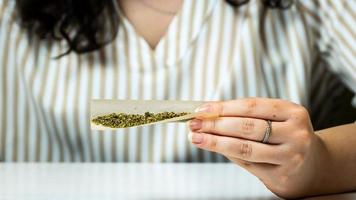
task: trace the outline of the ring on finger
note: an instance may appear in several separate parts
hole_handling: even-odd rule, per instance
[[[261,142],[266,144],[267,142],[268,144],[268,141],[270,137],[270,136],[272,133],[272,122],[269,120],[265,121],[267,122],[267,126],[265,131],[264,136]]]

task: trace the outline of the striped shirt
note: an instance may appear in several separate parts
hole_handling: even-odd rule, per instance
[[[314,111],[320,120],[327,117],[330,113],[334,96],[337,96],[339,85],[338,79],[356,93],[356,48],[355,25],[356,0],[295,0],[293,6],[287,10],[269,9],[263,6],[259,0],[252,0],[244,6],[234,8],[222,0],[194,0],[184,1],[181,10],[173,19],[166,34],[153,52],[147,43],[136,31],[127,19],[122,20],[115,40],[100,50],[91,53],[80,55],[73,53],[60,59],[52,59],[67,49],[65,41],[54,42],[28,37],[25,31],[19,27],[14,10],[15,1],[7,0],[0,0],[0,161],[99,162],[221,162],[226,160],[221,155],[199,150],[191,145],[186,138],[188,131],[185,124],[174,124],[158,125],[114,131],[90,131],[89,108],[91,99],[147,99],[170,100],[226,100],[247,97],[266,97],[286,99],[301,104]]]

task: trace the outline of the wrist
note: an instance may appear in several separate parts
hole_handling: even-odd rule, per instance
[[[310,159],[314,160],[314,161],[311,167],[312,169],[310,175],[311,182],[310,187],[310,192],[309,190],[310,195],[315,195],[324,194],[330,192],[328,187],[332,182],[333,181],[329,178],[332,173],[334,162],[332,155],[328,147],[327,143],[320,132],[315,132],[315,140],[313,148],[312,158]]]

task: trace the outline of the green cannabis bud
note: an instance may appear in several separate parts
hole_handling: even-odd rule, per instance
[[[178,113],[174,112],[168,112],[154,113],[146,112],[143,114],[133,114],[117,113],[113,113],[106,115],[95,117],[92,121],[94,124],[112,128],[124,128],[136,126],[146,124],[152,123],[168,119],[178,117],[189,114],[190,113],[182,112]]]

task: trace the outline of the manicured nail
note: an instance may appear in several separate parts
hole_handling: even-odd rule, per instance
[[[214,111],[214,106],[211,104],[205,104],[199,107],[195,110],[196,114],[196,118],[199,119],[204,119],[215,118],[219,117],[219,113],[215,110]]]
[[[200,144],[202,143],[204,139],[204,135],[200,133],[192,133],[191,138],[191,142],[195,144]]]
[[[202,121],[197,119],[193,119],[195,120],[191,120],[189,124],[189,126],[192,131],[196,131],[201,129],[202,127]]]
[[[210,104],[205,104],[195,109],[195,112],[200,113],[202,113],[205,112],[203,113],[210,112],[212,111],[212,105]]]

